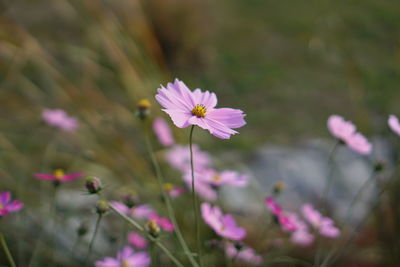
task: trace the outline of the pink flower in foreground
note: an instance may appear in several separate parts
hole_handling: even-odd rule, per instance
[[[137,252],[135,253],[133,249],[131,247],[127,246],[126,246],[119,252],[118,253],[116,258],[107,257],[100,261],[97,261],[95,264],[96,267],[146,267],[150,265],[150,258],[147,252]]]
[[[170,146],[174,144],[174,139],[172,135],[171,129],[169,127],[167,123],[164,119],[160,118],[156,118],[153,123],[153,129],[161,145],[166,146]]]
[[[307,203],[302,206],[302,213],[305,219],[315,228],[319,230],[320,234],[327,237],[334,238],[338,237],[340,235],[340,231],[336,226],[335,228],[333,220],[327,217],[322,216],[320,212],[314,209],[314,208],[311,204]]]
[[[145,204],[141,205],[134,206],[130,208],[126,205],[124,203],[113,201],[109,202],[115,209],[124,214],[132,217],[138,219],[147,219],[150,215],[154,213],[154,211],[150,206]]]
[[[156,213],[152,213],[148,218],[149,220],[153,220],[154,221],[165,231],[170,231],[168,232],[174,231],[174,226],[171,221],[167,218],[161,217],[157,214]]]
[[[64,182],[73,180],[79,178],[83,176],[83,174],[78,172],[77,173],[65,174],[63,170],[59,169],[58,169],[54,171],[54,174],[49,174],[35,173],[34,175],[37,179],[55,181],[60,182]]]
[[[139,234],[135,232],[133,232],[128,234],[128,242],[134,247],[139,249],[143,249],[147,247],[148,243],[147,241],[144,237]]]
[[[390,115],[388,119],[388,124],[392,131],[398,135],[400,136],[400,124],[398,118],[394,115]]]
[[[229,139],[230,136],[237,133],[233,128],[239,128],[245,125],[246,123],[244,119],[245,115],[241,110],[228,108],[214,108],[217,104],[217,99],[215,94],[208,91],[202,92],[199,88],[192,92],[182,81],[177,79],[172,83],[168,83],[167,88],[162,86],[158,89],[158,93],[156,96],[156,100],[164,107],[163,111],[169,115],[176,126],[180,128],[185,128],[191,125],[195,125],[207,130],[213,135],[219,138],[225,139]]]
[[[356,128],[354,124],[348,121],[345,121],[341,116],[335,115],[331,115],[328,119],[327,125],[329,130],[333,136],[345,143],[348,147],[357,152],[364,155],[370,154],[372,150],[372,145],[367,139],[367,138],[360,133],[356,132]]]
[[[228,185],[236,186],[241,187],[247,185],[248,179],[249,179],[248,175],[242,174],[232,171],[228,171],[218,172],[212,169],[207,169],[209,170],[204,170],[199,176],[195,176],[202,180],[202,181],[206,182],[215,186],[220,186],[225,184]]]
[[[199,196],[208,201],[216,201],[218,196],[217,191],[208,183],[203,182],[201,179],[195,179],[195,191]],[[190,170],[186,172],[183,177],[184,181],[189,189],[190,190],[192,190],[192,181],[191,172]],[[195,177],[199,177],[201,175],[195,172]]]
[[[257,254],[252,248],[245,246],[239,248],[241,249],[238,249],[235,245],[228,241],[225,245],[225,252],[229,259],[235,259],[243,261],[249,263],[253,265],[258,265],[262,263],[262,256]]]
[[[190,153],[189,146],[176,145],[170,149],[166,154],[166,159],[171,166],[182,172],[185,172],[190,169]],[[211,164],[211,157],[207,152],[201,151],[198,145],[193,145],[193,147],[194,167],[195,170],[200,170],[209,167]]]
[[[1,217],[13,212],[16,212],[22,209],[24,205],[19,200],[15,200],[11,201],[11,193],[7,191],[5,192],[0,192],[0,217]]]
[[[202,216],[206,224],[208,224],[216,233],[222,237],[232,240],[239,240],[243,239],[246,235],[246,230],[236,225],[236,222],[232,215],[228,214],[223,215],[219,207],[210,205],[209,203],[203,203],[201,206],[201,210]]]
[[[45,109],[42,113],[42,119],[48,124],[66,131],[72,131],[77,129],[78,127],[78,122],[76,118],[68,116],[66,112],[64,110],[58,109]]]

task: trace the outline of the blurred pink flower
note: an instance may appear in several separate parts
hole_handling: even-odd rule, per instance
[[[203,203],[201,206],[201,210],[202,216],[204,220],[216,233],[222,237],[232,240],[239,240],[243,239],[246,235],[246,230],[236,225],[236,222],[232,215],[228,214],[223,215],[219,207],[210,205],[209,203]]]
[[[213,186],[208,183],[203,182],[201,179],[195,179],[194,183],[195,185],[195,191],[199,196],[208,201],[216,201],[218,196],[217,192],[213,187]],[[189,189],[192,190],[192,183],[191,172],[190,170],[186,172],[183,177],[184,181]],[[195,172],[195,177],[199,177],[201,174]]]
[[[68,115],[64,110],[58,109],[45,109],[42,113],[42,119],[48,124],[66,131],[73,131],[77,129],[78,127],[78,122],[76,118],[68,116]]]
[[[398,118],[394,115],[390,115],[388,119],[388,124],[390,128],[391,128],[393,132],[400,136],[400,124]]]
[[[185,128],[191,125],[195,125],[207,130],[213,135],[222,139],[229,139],[231,135],[238,132],[232,129],[244,126],[246,123],[244,119],[245,115],[241,110],[228,108],[214,108],[217,104],[217,99],[215,94],[208,91],[202,92],[199,88],[192,92],[182,81],[175,79],[174,83],[168,83],[166,88],[162,86],[158,89],[158,93],[156,96],[156,100],[164,107],[163,111],[169,115],[176,126],[180,128]]]
[[[295,213],[289,212],[291,213],[287,213],[287,215],[290,219],[295,228],[294,232],[292,232],[291,237],[292,244],[293,243],[302,246],[306,246],[311,245],[314,241],[314,236],[309,232],[309,228],[307,224],[302,220],[300,219],[296,213]]]
[[[213,185],[214,186],[229,185],[241,187],[246,186],[249,178],[248,175],[242,174],[232,171],[226,171],[218,172],[212,169],[207,169],[209,170],[203,170],[199,176],[195,176],[197,177],[203,181]]]
[[[130,208],[126,205],[124,203],[115,201],[111,201],[110,203],[115,209],[124,214],[132,217],[138,219],[147,219],[150,215],[154,213],[154,211],[150,206],[145,204],[141,205],[134,206]]]
[[[169,183],[167,183],[163,185],[163,188],[171,198],[174,198],[179,196],[185,192],[187,190],[183,187],[173,187],[175,186]]]
[[[327,217],[322,216],[320,212],[314,209],[314,208],[311,204],[307,203],[302,206],[302,213],[305,219],[315,228],[319,230],[320,234],[327,237],[334,238],[338,237],[340,235],[340,231],[336,226],[335,228],[333,220]]]
[[[170,165],[183,173],[190,169],[190,153],[189,146],[175,145],[166,153],[166,159]],[[193,149],[194,167],[195,170],[199,170],[207,168],[211,165],[211,157],[207,152],[201,151],[198,145],[193,145]]]
[[[157,214],[155,213],[151,213],[148,218],[149,220],[153,220],[165,231],[170,231],[168,232],[174,231],[174,226],[171,221],[167,218],[161,217]]]
[[[273,215],[278,216],[282,213],[282,209],[279,204],[278,205],[272,197],[266,197],[265,202],[265,203],[268,208],[272,213]]]
[[[16,212],[22,209],[24,205],[19,200],[15,200],[11,201],[11,193],[7,191],[5,192],[0,192],[0,217],[1,217],[13,212]]]
[[[150,258],[147,252],[137,252],[135,253],[133,249],[131,247],[127,246],[126,246],[119,252],[118,253],[116,258],[107,257],[100,261],[97,261],[95,264],[96,267],[146,267],[150,265]]]
[[[360,133],[356,132],[356,128],[354,124],[349,121],[345,121],[341,116],[335,115],[331,115],[328,119],[327,125],[329,130],[333,136],[337,138],[347,145],[348,147],[357,152],[364,155],[370,154],[372,150],[372,145],[367,139],[367,138]]]
[[[245,246],[244,246],[239,249],[233,244],[230,242],[226,242],[225,247],[225,252],[228,257],[227,258],[240,260],[253,265],[258,265],[262,263],[262,256],[257,254],[252,248]]]
[[[54,171],[54,174],[49,174],[35,173],[34,175],[37,179],[53,181],[60,182],[65,182],[73,180],[79,178],[83,176],[83,174],[78,172],[77,173],[65,174],[63,170],[59,169],[58,169]]]
[[[134,247],[139,249],[143,249],[147,247],[148,243],[146,239],[142,236],[139,234],[135,232],[132,232],[128,234],[128,242]]]
[[[271,197],[266,197],[265,202],[266,205],[273,215],[277,218],[282,230],[290,232],[292,232],[296,231],[297,227],[294,221],[293,220],[293,216],[290,216],[290,213],[284,212],[280,205],[276,203],[274,199]]]
[[[171,130],[168,125],[166,121],[162,118],[156,118],[153,123],[153,129],[161,145],[165,146],[169,146],[173,145],[175,141],[174,140]]]

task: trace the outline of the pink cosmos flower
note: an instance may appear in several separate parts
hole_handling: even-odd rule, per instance
[[[340,235],[340,231],[336,226],[335,228],[333,220],[327,217],[322,216],[320,212],[314,209],[314,208],[311,204],[307,203],[302,206],[302,213],[305,219],[315,228],[319,230],[320,234],[327,237],[334,238],[338,237]]]
[[[96,267],[146,267],[150,265],[150,258],[147,252],[134,252],[134,251],[131,247],[127,246],[126,246],[119,252],[118,253],[116,258],[107,257],[100,261],[97,261],[95,264]]]
[[[64,110],[58,109],[45,109],[42,113],[42,119],[48,124],[66,131],[73,131],[77,129],[78,127],[78,122],[76,118],[68,116],[66,112]]]
[[[171,166],[182,172],[185,172],[190,169],[190,153],[189,146],[176,145],[170,149],[166,154],[166,159]],[[199,146],[194,144],[192,147],[193,148],[194,166],[194,170],[199,170],[207,168],[211,165],[211,159],[210,155],[206,152],[200,150]]]
[[[124,214],[132,217],[138,219],[147,219],[150,215],[154,213],[154,211],[150,206],[145,204],[141,205],[134,206],[130,208],[126,205],[124,203],[115,201],[111,201],[110,203],[115,209]]]
[[[232,171],[228,171],[218,172],[212,169],[208,169],[208,170],[201,171],[203,172],[198,176],[194,176],[197,177],[203,181],[213,185],[214,186],[220,186],[225,184],[235,186],[241,187],[246,186],[249,178],[249,176],[244,174],[240,174],[236,172]]]
[[[282,213],[282,208],[276,203],[272,197],[266,197],[265,202],[266,205],[270,211],[271,211],[273,215],[278,216]]]
[[[236,225],[236,222],[232,215],[228,214],[223,215],[219,207],[210,205],[209,203],[203,203],[201,206],[201,210],[202,216],[206,224],[207,224],[219,235],[225,238],[232,240],[239,240],[243,239],[246,235],[246,230]]]
[[[239,249],[236,248],[235,245],[230,242],[226,242],[225,247],[225,252],[228,257],[228,258],[233,259],[241,260],[241,261],[249,263],[253,265],[258,265],[262,263],[262,256],[257,254],[252,248],[246,246],[242,247]]]
[[[139,249],[143,249],[147,247],[148,243],[146,239],[139,234],[135,232],[133,232],[128,234],[128,242],[134,247]]]
[[[156,118],[153,123],[153,129],[161,145],[166,146],[166,147],[169,146],[173,145],[175,141],[174,140],[171,130],[168,125],[166,121],[162,118]]]
[[[222,139],[229,139],[230,136],[237,133],[233,128],[239,128],[245,125],[246,123],[244,119],[245,115],[241,110],[228,108],[214,108],[217,104],[217,99],[215,94],[208,91],[202,92],[199,88],[192,92],[182,81],[177,79],[172,83],[168,83],[167,88],[162,86],[158,89],[158,93],[156,96],[156,100],[164,107],[163,111],[169,115],[176,126],[180,128],[185,128],[191,125],[195,125],[207,130],[213,135]]]
[[[171,221],[167,218],[161,217],[157,214],[156,213],[152,213],[148,218],[149,220],[153,220],[164,230],[170,232],[174,231],[174,226]]]
[[[398,135],[400,136],[400,124],[398,118],[394,115],[390,115],[388,119],[388,124],[392,131]]]
[[[293,220],[293,216],[290,216],[290,213],[284,212],[279,204],[278,205],[272,197],[268,197],[265,199],[265,203],[268,208],[272,213],[277,218],[282,230],[289,232],[293,232],[297,230],[296,222]]]
[[[372,150],[372,145],[367,139],[367,138],[360,133],[356,132],[356,128],[354,124],[348,121],[345,121],[341,116],[335,115],[331,115],[328,119],[327,125],[329,130],[333,136],[345,143],[348,147],[357,152],[364,155],[370,154]]]
[[[58,169],[54,171],[54,174],[49,174],[35,173],[34,175],[37,179],[53,181],[60,182],[64,182],[73,180],[79,178],[83,176],[83,174],[78,172],[77,173],[65,174],[63,170],[59,169]]]
[[[314,236],[309,232],[309,228],[307,224],[302,220],[300,219],[296,213],[290,213],[287,213],[287,215],[294,226],[294,231],[291,235],[291,239],[292,243],[302,246],[306,246],[311,245],[314,241]]]
[[[218,196],[217,192],[213,187],[211,184],[203,182],[201,179],[195,179],[194,183],[195,185],[195,191],[199,196],[208,201],[216,201]],[[191,172],[190,170],[186,172],[183,177],[184,181],[189,189],[190,190],[192,190],[192,183]],[[199,177],[201,175],[195,172],[195,177]]]
[[[5,192],[0,192],[0,217],[1,217],[13,212],[16,212],[22,209],[24,205],[19,200],[15,200],[11,201],[11,193],[7,191]]]

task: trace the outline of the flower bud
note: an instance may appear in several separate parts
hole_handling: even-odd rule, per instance
[[[385,168],[385,163],[381,161],[379,161],[375,163],[374,166],[374,171],[376,172],[380,172],[384,170]]]
[[[148,233],[153,237],[156,238],[158,237],[160,232],[160,228],[156,221],[154,220],[150,220],[147,224]]]
[[[99,178],[93,176],[86,178],[85,186],[89,194],[97,194],[103,189],[101,181]]]
[[[273,193],[276,194],[280,194],[285,188],[285,183],[283,181],[279,181],[275,183],[273,189]]]
[[[134,207],[138,202],[139,201],[137,196],[133,193],[132,192],[128,192],[121,195],[121,199],[124,204],[130,208]]]
[[[147,99],[144,99],[140,100],[137,106],[137,108],[136,115],[142,120],[146,119],[150,114],[150,109],[151,105],[149,101]]]
[[[99,215],[101,215],[105,213],[109,210],[109,203],[105,200],[100,200],[97,202],[96,211]]]
[[[89,228],[86,222],[82,222],[78,228],[77,229],[77,235],[81,237],[85,235],[88,232]]]

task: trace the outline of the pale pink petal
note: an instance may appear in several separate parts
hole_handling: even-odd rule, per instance
[[[394,115],[390,115],[388,120],[388,124],[390,128],[391,128],[393,132],[400,136],[400,124],[398,118]]]
[[[6,207],[6,209],[10,212],[14,212],[18,211],[22,209],[24,205],[19,201],[17,200],[12,201],[10,204],[9,203]]]
[[[349,121],[345,121],[342,116],[336,115],[332,115],[328,118],[327,125],[329,130],[333,136],[339,139],[344,140],[351,135],[355,133],[356,129],[355,125]]]
[[[245,115],[242,111],[238,109],[224,108],[219,108],[217,109],[213,109],[207,113],[207,118],[212,120],[217,121],[230,128],[238,128],[244,126],[246,123],[244,119]]]
[[[9,202],[11,198],[11,193],[7,191],[5,192],[1,192],[0,195],[0,204],[2,204],[4,206]]]
[[[366,155],[370,154],[372,151],[372,144],[368,141],[366,137],[359,133],[356,133],[346,139],[345,141],[348,147],[357,152],[361,154]]]
[[[302,246],[307,246],[311,245],[314,241],[314,236],[307,231],[301,230],[295,232],[291,235],[291,239],[292,243]]]
[[[56,178],[55,176],[51,174],[47,174],[35,173],[34,176],[38,179],[44,180],[48,180],[52,181],[57,179]]]
[[[192,116],[191,112],[181,110],[177,109],[163,109],[163,111],[167,113],[170,117],[175,125],[180,128],[185,128],[189,126],[189,120]]]
[[[109,257],[107,257],[100,261],[97,261],[95,264],[96,267],[121,267],[120,263],[121,262],[116,259]]]
[[[174,139],[170,128],[165,120],[161,118],[156,118],[153,123],[153,129],[161,145],[162,144],[164,146],[170,146],[174,144]]]
[[[112,201],[111,200],[110,205],[113,207],[118,211],[123,214],[128,215],[130,211],[129,207],[122,203],[114,201]]]
[[[229,139],[231,135],[238,133],[238,132],[229,128],[225,125],[215,120],[209,119],[205,119],[204,122],[207,126],[206,130],[207,129],[208,129],[210,133],[216,137],[223,139]]]
[[[128,235],[128,242],[133,246],[139,249],[143,249],[147,247],[148,243],[146,239],[139,234],[134,232],[133,232],[129,234]]]
[[[146,252],[140,252],[133,254],[133,255],[126,259],[126,261],[128,265],[128,267],[145,267],[149,266],[151,261],[148,253]]]

